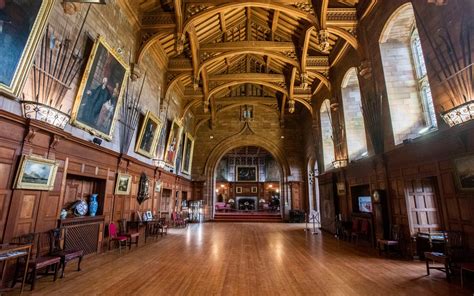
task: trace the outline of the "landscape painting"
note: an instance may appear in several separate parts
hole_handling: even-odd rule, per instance
[[[115,124],[116,118],[120,109],[121,101],[129,72],[129,68],[107,43],[102,37],[98,37],[93,47],[75,102],[71,118],[73,124],[105,139],[111,141]]]
[[[46,25],[54,0],[0,0],[0,90],[8,94],[15,96],[19,96],[24,83],[28,76],[28,72],[34,58],[35,52]]]
[[[43,190],[52,190],[54,186],[54,182],[58,166],[57,161],[51,160],[36,156],[24,156],[22,158],[17,176],[16,187],[18,189]]]

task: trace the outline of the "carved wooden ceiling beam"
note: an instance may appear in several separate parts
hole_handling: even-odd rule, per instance
[[[235,41],[233,42],[228,42],[205,44],[201,44],[201,50],[204,52],[219,52],[237,50],[250,50],[258,48],[263,48],[266,50],[270,50],[279,52],[294,51],[296,46],[291,42],[285,42],[263,41]]]
[[[221,82],[232,81],[244,81],[255,80],[269,82],[274,82],[278,83],[281,82],[285,82],[285,78],[284,75],[280,74],[253,73],[252,73],[240,73],[236,74],[230,74],[214,75],[210,75],[209,77],[209,81],[217,81]]]

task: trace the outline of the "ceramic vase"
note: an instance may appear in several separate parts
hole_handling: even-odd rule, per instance
[[[92,194],[90,198],[89,207],[89,215],[91,216],[95,216],[97,212],[98,208],[98,202],[97,200],[98,194]]]

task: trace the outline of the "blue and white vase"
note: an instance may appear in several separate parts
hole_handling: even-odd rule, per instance
[[[95,193],[91,195],[89,205],[89,215],[91,216],[95,216],[97,212],[98,208],[98,202],[97,200],[98,194]]]

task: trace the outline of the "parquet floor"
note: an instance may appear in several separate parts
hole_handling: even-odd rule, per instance
[[[66,278],[53,283],[51,277],[40,279],[33,295],[240,295],[416,295],[472,295],[473,291],[461,289],[458,278],[449,284],[442,273],[434,271],[430,277],[426,276],[424,264],[420,262],[393,260],[378,257],[374,251],[369,254],[349,243],[336,240],[328,234],[314,236],[305,232],[302,224],[240,223],[207,223],[191,225],[186,229],[172,229],[168,236],[119,255],[118,250],[84,259],[82,272],[73,271],[74,266],[69,266]]]

